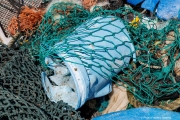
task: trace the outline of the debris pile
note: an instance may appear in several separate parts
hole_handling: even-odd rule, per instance
[[[3,29],[0,29],[0,66],[1,66],[0,73],[0,105],[0,118],[17,119],[80,119],[84,118],[89,119],[101,115],[117,111],[131,109],[131,107],[152,107],[179,112],[180,104],[180,41],[180,22],[177,15],[173,20],[172,16],[168,16],[168,21],[164,21],[165,17],[158,14],[165,9],[158,11],[154,11],[155,7],[143,9],[137,6],[132,6],[121,0],[55,0],[43,3],[41,8],[37,8],[23,4],[23,0],[20,4],[15,3],[16,14],[9,19],[8,26],[2,22],[6,28],[12,36],[8,37],[3,33]],[[142,6],[149,1],[137,0],[138,1],[126,0],[132,4],[137,5],[139,1],[143,2]],[[160,1],[158,5],[162,7],[163,1]],[[3,1],[0,8],[6,4]],[[10,115],[10,110],[15,111]],[[7,0],[11,3],[14,0]],[[157,16],[152,14],[157,12]],[[12,10],[8,7],[8,11]]]

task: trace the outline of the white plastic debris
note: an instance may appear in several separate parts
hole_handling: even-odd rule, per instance
[[[143,17],[142,22],[143,26],[144,25],[149,29],[153,28],[154,29],[161,30],[166,27],[169,23],[169,21],[159,22],[158,21],[156,17],[156,19],[152,19],[147,17]]]
[[[0,42],[5,43],[3,44],[9,45],[12,41],[13,43],[13,38],[11,37],[7,38],[4,33],[0,25]]]
[[[58,102],[58,101],[62,100],[70,105],[75,108],[76,108],[78,101],[77,97],[76,88],[74,81],[69,71],[66,66],[58,65],[59,66],[55,65],[57,66],[53,67],[54,71],[54,75],[49,77],[50,79],[50,80],[46,77],[45,73],[42,73],[42,77],[45,77],[42,83],[46,93],[50,100],[54,102]],[[53,61],[49,58],[45,59],[50,62],[52,62]],[[54,82],[55,85],[51,85],[53,84],[50,82]]]

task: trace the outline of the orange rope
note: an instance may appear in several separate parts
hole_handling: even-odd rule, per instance
[[[20,30],[21,31],[26,33],[26,35],[29,35],[30,31],[31,30],[35,30],[37,26],[38,25],[39,25],[42,19],[42,17],[44,13],[44,11],[43,10],[39,10],[35,8],[30,8],[26,6],[23,6],[22,9],[21,13],[19,14]],[[18,27],[18,21],[17,17],[14,16],[10,21],[8,25],[8,31],[11,33],[9,34],[15,35],[17,33]]]
[[[97,1],[98,0],[80,0],[82,1],[82,5],[83,5],[85,9],[90,9],[91,6],[96,5]]]

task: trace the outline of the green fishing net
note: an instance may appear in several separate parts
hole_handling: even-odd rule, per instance
[[[30,57],[27,50],[15,50],[7,47],[7,46],[0,43],[0,112],[0,119],[19,120],[32,119],[32,120],[36,119],[40,120],[53,120],[58,119],[56,120],[62,119],[64,120],[69,119],[67,120],[73,119],[71,120],[78,119],[82,119],[79,112],[74,110],[73,108],[62,101],[61,101],[57,103],[52,103],[47,97],[42,86],[40,74],[41,74],[42,68],[38,65],[34,59]],[[49,71],[50,75],[51,71]]]
[[[92,53],[96,59],[98,59],[104,63],[108,64],[107,61],[108,61],[105,57],[97,55],[91,50],[85,47],[90,43],[97,47],[98,47],[97,43],[92,43],[91,40],[86,40],[87,44],[71,44],[75,39],[71,40],[65,38],[71,35],[72,37],[72,32],[75,31],[78,26],[87,21],[99,16],[106,18],[108,15],[115,16],[115,18],[120,18],[123,22],[128,32],[136,51],[135,53],[133,52],[126,56],[115,56],[118,58],[112,58],[108,60],[113,61],[117,67],[119,66],[115,63],[115,59],[121,58],[121,60],[128,56],[132,58],[133,54],[136,54],[136,59],[132,59],[130,63],[125,65],[127,66],[121,69],[121,72],[117,74],[114,73],[113,68],[107,70],[111,72],[111,75],[102,74],[100,75],[104,77],[110,79],[115,82],[119,81],[125,84],[128,90],[132,92],[136,98],[138,100],[143,103],[151,105],[155,103],[158,100],[171,99],[171,97],[167,98],[165,97],[177,94],[173,97],[178,99],[180,92],[180,74],[178,73],[180,69],[179,56],[180,58],[179,49],[180,45],[179,38],[179,27],[180,23],[176,20],[171,20],[168,25],[161,29],[156,29],[158,26],[149,19],[145,19],[143,22],[144,17],[143,15],[131,9],[124,7],[120,8],[116,10],[106,10],[99,7],[95,7],[91,13],[80,6],[72,4],[58,3],[53,5],[45,15],[39,27],[36,31],[34,35],[30,38],[31,43],[27,44],[27,45],[32,56],[36,58],[40,61],[42,65],[46,67],[45,58],[50,56],[51,57],[58,58],[55,54],[58,50],[62,53],[67,53],[67,56],[59,58],[62,61],[69,57],[75,57],[80,58],[85,57],[82,59],[89,60],[93,60]],[[103,67],[100,63],[90,64],[81,59],[82,64],[87,68],[99,67]],[[74,53],[69,53],[70,49],[74,49],[78,51],[82,51],[83,55],[79,55]],[[141,20],[133,22],[129,18],[129,16],[137,17]],[[112,46],[111,49],[116,49],[116,48],[124,45],[125,43],[120,44],[113,44],[113,48]],[[108,52],[109,47],[105,46],[99,49]],[[61,42],[61,41],[65,42],[59,47],[54,47],[55,44]],[[81,31],[87,36],[93,34],[85,31]],[[98,42],[107,41],[104,37]],[[115,33],[111,32],[110,36],[115,36]],[[85,36],[76,39],[83,40]],[[108,21],[106,25],[113,23]],[[100,30],[104,29],[101,26],[99,29]],[[67,62],[76,62],[74,61],[65,61]],[[117,40],[122,41],[119,37]],[[118,25],[114,26],[118,28]]]

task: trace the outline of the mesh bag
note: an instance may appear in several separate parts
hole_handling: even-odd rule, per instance
[[[71,57],[75,57],[80,59],[82,64],[87,68],[102,68],[101,62],[94,64],[90,64],[84,60],[93,61],[92,55],[93,51],[87,48],[87,44],[85,43],[80,45],[78,44],[71,44],[71,42],[77,40],[83,41],[86,36],[82,36],[79,38],[74,38],[71,40],[65,38],[70,36],[72,32],[76,30],[77,27],[86,21],[94,18],[100,16],[105,18],[109,15],[114,16],[121,18],[132,40],[131,43],[133,43],[136,50],[136,60],[132,61],[126,65],[126,68],[122,68],[115,64],[121,71],[117,74],[113,71],[113,67],[108,65],[108,60],[115,63],[115,59],[118,59],[118,57],[122,60],[127,56],[132,57],[135,52],[131,52],[129,55],[123,56],[111,57],[112,58],[108,59],[104,56],[100,56],[94,53],[94,57],[109,66],[108,71],[112,75],[105,75],[100,73],[100,75],[106,78],[110,79],[115,82],[120,81],[125,84],[125,85],[130,92],[132,92],[137,100],[145,104],[152,105],[161,100],[171,99],[171,97],[166,97],[176,93],[176,95],[173,99],[179,98],[180,84],[178,71],[179,67],[179,21],[171,20],[168,25],[164,28],[160,30],[155,29],[157,24],[152,24],[152,21],[146,19],[146,23],[143,23],[142,20],[144,16],[136,12],[131,9],[125,8],[120,8],[116,10],[104,10],[99,7],[95,7],[93,12],[90,13],[81,7],[76,5],[70,4],[58,3],[60,4],[54,4],[45,15],[40,26],[34,35],[31,39],[30,50],[32,55],[38,58],[42,65],[47,66],[44,62],[45,57],[49,56],[54,58],[58,58],[58,56],[54,55],[58,51],[62,51],[59,53],[67,53],[67,56],[63,57],[59,57],[60,61],[69,62],[80,64],[73,61],[66,61],[66,58]],[[109,48],[115,50],[119,47],[124,45],[123,39],[116,38],[117,40],[122,42],[122,44],[113,44],[113,47],[105,46],[98,49],[100,50],[108,52]],[[128,16],[132,16],[132,15],[137,17],[141,20],[129,23]],[[71,53],[69,51],[73,49],[81,52],[81,54]],[[54,47],[54,45],[61,41],[65,43],[58,47]],[[84,31],[80,31],[88,36],[94,34]],[[99,42],[99,43],[103,41],[109,42],[103,36]],[[110,35],[115,37],[115,33],[109,31]],[[93,43],[94,47],[98,47],[97,42]],[[88,44],[91,43],[91,40],[86,40]],[[109,20],[106,24],[113,24]],[[104,29],[101,26],[99,29],[100,30]],[[148,30],[147,26],[151,25]],[[115,27],[119,27],[116,24]],[[85,57],[82,59],[80,58]]]
[[[57,103],[53,103],[49,101],[44,92],[40,78],[40,74],[42,70],[42,69],[39,65],[35,64],[35,61],[29,56],[27,51],[25,50],[16,50],[18,51],[13,50],[2,44],[0,44],[0,68],[1,66],[0,73],[0,108],[1,112],[0,114],[0,118],[15,119],[70,119],[82,119],[79,112],[75,111],[72,107],[61,101]]]

